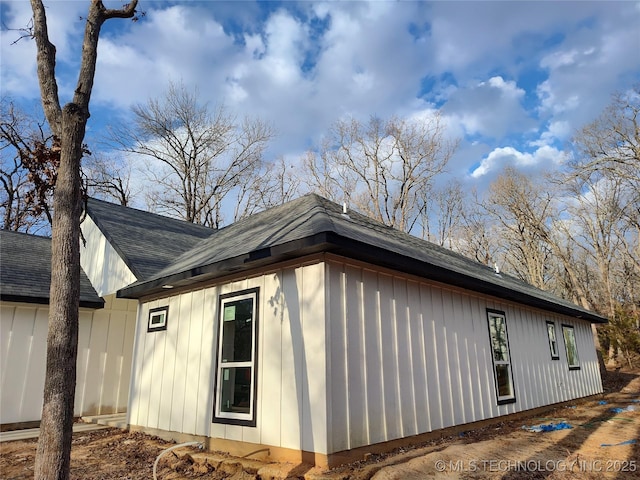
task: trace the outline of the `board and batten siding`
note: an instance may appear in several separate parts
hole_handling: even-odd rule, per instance
[[[87,215],[81,225],[82,232],[85,242],[81,242],[81,266],[99,296],[104,297],[138,280],[92,219]]]
[[[324,263],[292,265],[237,281],[225,282],[147,302],[141,305],[137,329],[128,423],[135,426],[327,454],[326,353],[325,336]],[[259,287],[257,355],[256,427],[212,423],[220,295],[236,292]],[[147,332],[149,309],[168,306],[167,329],[160,331]]]
[[[328,437],[328,452],[333,453],[534,408],[602,392],[602,388],[590,323],[441,285],[359,264],[331,260],[326,263],[327,319]],[[516,402],[502,405],[497,403],[486,309],[505,312]],[[562,324],[574,326],[580,364],[580,370],[569,370],[562,332]],[[547,336],[546,321],[555,321],[560,359],[552,361]]]
[[[135,300],[116,299],[113,294],[105,298],[105,308],[96,310],[80,308],[76,390],[74,409],[74,416],[118,413],[127,411],[128,394],[137,305]],[[0,306],[0,396],[0,423],[5,424],[39,421],[41,417],[45,374],[48,321],[48,306],[25,303],[2,302]]]

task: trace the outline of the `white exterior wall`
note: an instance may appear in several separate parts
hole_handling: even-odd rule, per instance
[[[328,451],[332,453],[516,412],[602,392],[602,388],[590,324],[586,322],[427,282],[337,261],[329,261],[326,265],[328,363],[329,427]],[[504,311],[506,318],[516,403],[497,405],[486,308]],[[562,323],[574,326],[581,369],[569,371],[562,333]],[[551,360],[546,327],[546,320],[555,321],[560,360]]]
[[[321,453],[327,453],[326,365],[324,279],[324,264],[316,263],[293,266],[239,281],[229,282],[152,301],[141,305],[137,330],[128,421],[131,425]],[[257,362],[257,384],[256,427],[250,427],[212,423],[220,295],[259,286]],[[169,305],[166,331],[147,332],[149,309]]]
[[[125,412],[127,407],[128,393],[137,304],[135,300],[116,299],[112,295],[105,298],[105,308],[97,310],[80,309],[76,388],[74,416]],[[24,303],[2,302],[0,306],[0,369],[1,373],[0,424],[36,421],[40,420],[42,408],[46,358],[46,341],[48,325],[48,306]]]
[[[114,293],[118,290],[136,281],[137,279],[91,218],[87,215],[81,225],[82,233],[86,242],[85,246],[81,241],[81,266],[99,296],[103,297]]]
[[[363,265],[345,263],[332,256],[330,261],[292,267],[254,277],[178,294],[141,304],[136,340],[129,417],[130,425],[328,454],[547,405],[601,392],[602,387],[589,323],[484,296]],[[212,424],[218,324],[219,295],[259,287],[258,364],[256,427]],[[516,403],[497,405],[486,309],[502,310],[506,316]],[[581,368],[569,372],[562,334],[562,324],[574,325]],[[148,309],[169,305],[167,330],[147,333]],[[546,320],[555,321],[560,359],[551,361],[546,326]]]

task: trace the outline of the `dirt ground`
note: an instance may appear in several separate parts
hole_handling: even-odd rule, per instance
[[[259,464],[243,469],[230,458],[223,462],[220,456],[208,458],[187,447],[164,454],[158,465],[158,480],[198,478],[244,480],[276,476],[287,470],[292,478],[343,480],[388,480],[436,478],[467,479],[538,479],[561,480],[572,478],[589,479],[640,479],[640,371],[609,373],[605,380],[605,394],[564,407],[550,410],[543,415],[500,422],[484,428],[395,451],[389,454],[371,456],[366,460],[325,472],[302,467],[279,469],[275,464],[262,470]],[[152,479],[153,465],[158,455],[173,444],[139,433],[130,433],[115,428],[74,434],[71,469],[71,478],[91,480],[106,479]],[[36,444],[34,439],[0,443],[0,479],[32,479]],[[521,427],[562,422],[568,423],[573,428],[546,432],[531,432]]]

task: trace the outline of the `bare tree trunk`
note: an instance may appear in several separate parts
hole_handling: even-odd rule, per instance
[[[52,223],[52,244],[49,322],[44,400],[34,475],[36,479],[68,479],[69,475],[75,388],[78,329],[80,277],[80,261],[79,234],[81,185],[80,168],[86,124],[89,117],[89,104],[95,73],[98,40],[102,24],[109,18],[130,18],[134,16],[137,0],[126,5],[120,10],[106,9],[100,0],[91,0],[86,22],[79,76],[72,102],[61,109],[55,73],[56,47],[49,41],[45,9],[41,0],[31,0],[33,15],[33,37],[36,41],[38,76],[43,107],[48,123],[60,146],[60,163],[54,195],[54,217]]]
[[[79,242],[80,220],[80,162],[87,115],[68,106],[63,111],[61,160],[54,198],[54,215],[52,229],[52,256],[56,261],[52,262],[46,371],[41,429],[35,465],[35,478],[68,478],[70,455],[60,455],[60,452],[70,452],[71,448],[76,372],[80,283],[80,253]]]

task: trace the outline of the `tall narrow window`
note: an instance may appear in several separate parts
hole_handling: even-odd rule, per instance
[[[502,404],[515,402],[515,397],[512,378],[511,365],[506,323],[505,313],[487,310],[490,336],[495,382],[498,404]]]
[[[231,294],[220,296],[220,311],[216,381],[216,398],[213,422],[235,424],[255,427],[256,421],[255,407],[256,403],[256,377],[257,321],[258,288]]]
[[[546,323],[547,327],[548,338],[552,360],[556,360],[559,359],[559,355],[558,350],[556,332],[555,327],[555,323],[547,321]]]
[[[574,330],[574,327],[569,325],[562,325],[563,334],[567,358],[568,364],[570,370],[575,370],[580,368],[580,366],[577,347]]]

